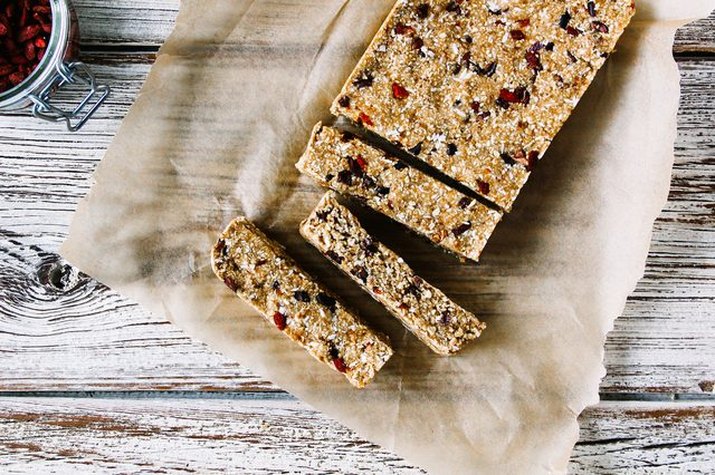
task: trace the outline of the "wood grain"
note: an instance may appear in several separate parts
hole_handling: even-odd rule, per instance
[[[294,399],[240,400],[164,399],[160,400],[114,399],[74,399],[0,398],[0,466],[6,473],[18,468],[26,472],[74,471],[84,467],[115,473],[216,472],[284,473],[288,472],[353,473],[421,473],[398,457],[383,449],[363,441],[351,431]],[[682,473],[710,473],[715,455],[715,406],[685,404],[603,403],[582,416],[582,437],[573,454],[570,467],[572,473],[611,474],[625,468],[635,473]]]
[[[422,473],[388,451],[361,440],[352,432],[295,400],[108,400],[40,399],[0,399],[0,463],[3,473],[20,470],[24,473],[71,473],[89,466],[94,470],[115,473],[317,473]]]
[[[172,31],[175,19],[179,9],[180,0],[156,0],[152,1],[134,0],[124,0],[120,2],[108,2],[100,0],[73,0],[78,16],[80,27],[81,42],[83,49],[93,49],[99,46],[108,46],[117,50],[130,51],[138,49],[157,49]]]
[[[102,391],[94,396],[122,395],[105,391],[151,391],[147,393],[126,393],[135,399],[0,398],[0,473],[96,472],[145,473],[173,471],[274,473],[283,471],[362,473],[420,473],[397,457],[361,439],[341,425],[303,405],[250,371],[214,352],[115,293],[66,267],[54,252],[64,237],[74,208],[91,186],[91,174],[135,97],[164,38],[170,33],[180,0],[102,2],[95,0],[74,0],[81,21],[83,58],[115,90],[109,102],[80,134],[68,135],[59,127],[47,126],[23,115],[0,116],[0,391]],[[606,358],[609,373],[601,388],[609,397],[622,398],[630,393],[654,392],[698,398],[715,393],[715,173],[715,14],[679,30],[674,48],[684,77],[672,194],[656,226],[646,273],[607,341]],[[581,416],[581,441],[574,451],[570,468],[573,473],[712,473],[715,456],[713,401],[696,404],[625,402],[604,402]],[[176,395],[238,399],[170,399]]]
[[[32,244],[52,253],[65,237],[74,207],[91,186],[91,173],[136,95],[149,68],[151,56],[135,55],[131,63],[111,52],[90,57],[100,78],[110,82],[115,91],[109,103],[81,133],[73,136],[24,116],[0,117],[0,228],[5,233],[0,241],[0,266],[4,269],[6,285],[20,293],[3,306],[0,331],[12,336],[11,349],[0,357],[3,370],[2,388],[8,390],[97,389],[243,389],[245,370],[186,338],[181,332],[154,318],[107,290],[90,297],[86,293],[95,283],[38,302],[32,299],[46,291],[35,275],[44,261],[57,257],[32,251]],[[684,84],[671,198],[656,225],[645,275],[607,341],[606,360],[609,373],[602,386],[602,392],[701,392],[715,377],[715,323],[711,317],[715,312],[715,187],[715,62],[703,59],[680,60]],[[251,388],[260,377],[245,381]],[[26,328],[43,328],[27,334]]]
[[[676,36],[676,42],[674,46],[674,52],[679,55],[698,54],[711,54],[715,53],[715,11],[706,18],[697,21],[685,26],[679,30]]]
[[[715,456],[715,406],[711,403],[700,405],[678,403],[656,404],[610,402],[588,409],[581,418],[581,438],[572,455],[569,472],[575,474],[599,474],[630,473],[644,474],[667,473],[709,474],[713,472]]]

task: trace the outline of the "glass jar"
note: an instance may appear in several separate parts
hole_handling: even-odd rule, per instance
[[[0,113],[7,111],[14,111],[31,108],[32,115],[40,119],[52,122],[64,122],[70,131],[75,132],[81,128],[106,99],[110,91],[107,85],[98,85],[94,75],[84,63],[77,61],[79,49],[79,33],[77,19],[74,9],[69,0],[50,0],[52,14],[51,21],[52,27],[44,56],[34,70],[19,84],[0,94]],[[62,110],[50,102],[53,94],[63,87],[72,85],[80,86],[87,92],[79,103],[73,110]]]

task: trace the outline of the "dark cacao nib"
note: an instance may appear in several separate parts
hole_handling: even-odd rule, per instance
[[[336,299],[325,293],[321,292],[316,296],[316,301],[321,305],[327,308],[332,312],[336,312]]]
[[[480,75],[487,77],[491,77],[495,74],[497,67],[497,62],[493,62],[482,68],[478,66],[477,65],[475,72]]]
[[[576,28],[570,26],[566,28],[567,33],[572,36],[576,37],[580,35],[581,33],[581,31]]]
[[[311,301],[311,299],[310,294],[306,291],[295,291],[293,295],[294,299],[301,302],[307,303]]]
[[[495,104],[504,109],[509,109],[509,102],[505,101],[500,97],[496,99]]]
[[[532,171],[535,166],[538,162],[539,158],[539,152],[537,151],[533,151],[528,154],[527,161],[528,159],[527,169],[528,171]]]
[[[228,248],[224,239],[220,239],[217,243],[216,248],[217,251],[222,258],[227,258],[228,256]]]
[[[376,254],[379,250],[378,245],[371,239],[369,238],[367,239],[361,243],[361,248],[365,251],[368,256],[372,256]]]
[[[591,17],[595,17],[596,15],[596,6],[594,1],[588,1],[587,4],[587,10],[589,14]]]
[[[235,293],[238,289],[238,285],[232,278],[227,276],[228,277],[224,277],[224,282],[227,287]]]
[[[362,180],[362,185],[366,188],[375,188],[376,185],[377,187],[377,183],[375,183],[375,179],[369,175],[363,175]]]
[[[378,195],[385,196],[389,194],[390,192],[390,188],[388,187],[382,186],[378,186],[376,190],[376,192]]]
[[[509,165],[515,165],[516,163],[515,161],[509,153],[503,152],[505,153],[501,153],[500,156],[505,163]]]
[[[447,4],[446,9],[447,11],[452,13],[461,14],[461,9],[457,1],[451,1]]]
[[[364,267],[360,266],[356,266],[358,267],[354,267],[351,271],[351,274],[358,278],[360,280],[364,283],[366,283],[369,275],[367,271]]]
[[[344,258],[335,252],[331,250],[327,250],[326,255],[329,259],[338,264],[340,264],[343,262]]]
[[[463,39],[466,43],[471,44],[473,43],[473,37],[469,35],[465,35],[463,38]]]
[[[268,262],[266,259],[258,259],[260,260],[256,261],[255,266],[256,268],[260,267],[264,265]]]
[[[351,103],[351,100],[349,96],[343,96],[339,99],[338,103],[341,107],[345,108],[349,108]]]
[[[395,162],[394,168],[399,171],[406,169],[407,167],[403,162],[399,161]]]
[[[592,24],[592,28],[596,31],[603,33],[609,33],[609,29],[607,25],[604,23],[600,21],[593,21]]]
[[[332,181],[335,176],[332,174],[327,174],[325,177],[325,181],[328,182]]]
[[[416,145],[408,150],[410,153],[416,156],[419,156],[420,152],[421,154],[423,143],[421,142]]]
[[[364,173],[367,166],[365,162],[360,155],[355,159],[349,156],[347,157],[349,168],[351,173],[357,177],[362,177]]]
[[[470,223],[464,223],[453,229],[453,233],[455,237],[458,237],[465,233],[472,228],[472,224]]]
[[[275,290],[279,290],[280,288],[280,282],[278,280],[274,280],[271,286],[272,289]]]
[[[511,39],[519,41],[519,40],[523,40],[527,37],[526,36],[523,31],[519,30],[511,30],[510,33]]]
[[[453,156],[457,153],[458,149],[456,145],[453,143],[449,143],[447,146],[447,155],[452,156]]]
[[[338,173],[338,182],[339,182],[348,186],[351,186],[353,182],[352,177],[353,177],[352,173],[348,170],[343,170]]]
[[[356,79],[352,84],[359,89],[363,89],[372,86],[374,81],[374,77],[371,72],[365,71],[362,76]]]
[[[468,197],[465,197],[461,198],[458,204],[458,205],[461,209],[465,209],[469,207],[473,202],[474,200]]]
[[[527,51],[533,53],[537,53],[542,49],[544,48],[544,44],[540,42],[537,41],[531,45]]]
[[[411,35],[415,34],[415,31],[413,27],[406,25],[402,23],[398,23],[395,27],[394,30],[395,34],[402,35]]]
[[[376,182],[375,181],[372,177],[368,175],[364,175],[363,178],[363,186],[370,189],[375,187],[376,186]]]
[[[545,49],[548,51],[553,51],[554,49],[555,44],[553,42],[549,42],[545,45]]]
[[[412,49],[415,50],[419,50],[424,46],[424,42],[421,38],[417,37],[415,37],[412,42]]]
[[[421,300],[421,290],[415,285],[414,284],[410,284],[406,289],[405,293],[413,295],[417,300]]]
[[[422,19],[426,19],[429,15],[430,6],[426,3],[421,3],[423,4],[418,5],[416,10],[418,18]]]
[[[543,67],[540,58],[539,54],[537,52],[527,51],[525,55],[525,58],[529,67],[535,72],[539,72],[543,70]]]
[[[450,322],[452,317],[449,311],[444,311],[441,315],[439,322],[440,323],[444,325],[448,325]]]
[[[561,16],[559,24],[560,28],[565,29],[568,27],[572,17],[568,11],[567,11]]]

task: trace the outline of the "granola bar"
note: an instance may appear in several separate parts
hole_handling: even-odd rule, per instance
[[[457,352],[468,342],[480,336],[485,327],[474,315],[455,304],[441,291],[417,276],[402,258],[382,244],[376,241],[366,232],[357,219],[349,210],[337,202],[335,193],[330,191],[323,198],[308,218],[300,225],[301,234],[339,268],[347,274],[375,299],[382,304],[425,344],[438,354],[447,355]]]
[[[386,338],[373,331],[360,321],[331,293],[302,270],[286,253],[284,249],[269,239],[246,218],[240,217],[231,223],[214,246],[212,264],[215,273],[231,290],[261,313],[266,320],[304,348],[311,355],[345,376],[351,384],[359,388],[368,384],[393,353]]]
[[[416,169],[409,167],[353,136],[333,128],[318,124],[314,130],[308,148],[298,163],[296,168],[337,192],[358,198],[377,211],[405,225],[414,231],[429,238],[432,242],[462,257],[477,261],[489,238],[502,217],[502,213],[488,207]]]
[[[508,211],[536,163],[541,158],[612,51],[635,11],[633,0],[563,0],[559,1],[513,0],[399,0],[333,104],[333,114],[346,116],[389,140],[406,148],[417,157]]]

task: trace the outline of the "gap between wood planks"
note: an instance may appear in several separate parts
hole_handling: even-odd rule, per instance
[[[119,391],[115,390],[103,391],[0,391],[0,398],[45,398],[49,399],[64,398],[87,399],[200,399],[233,400],[298,400],[295,396],[283,390],[277,389],[275,390],[257,390],[253,391],[245,390],[238,391],[224,390],[207,391],[195,390],[131,390]],[[681,403],[686,404],[715,402],[715,394],[711,393],[698,394],[694,393],[623,393],[601,392],[600,396],[601,402],[628,402]]]

